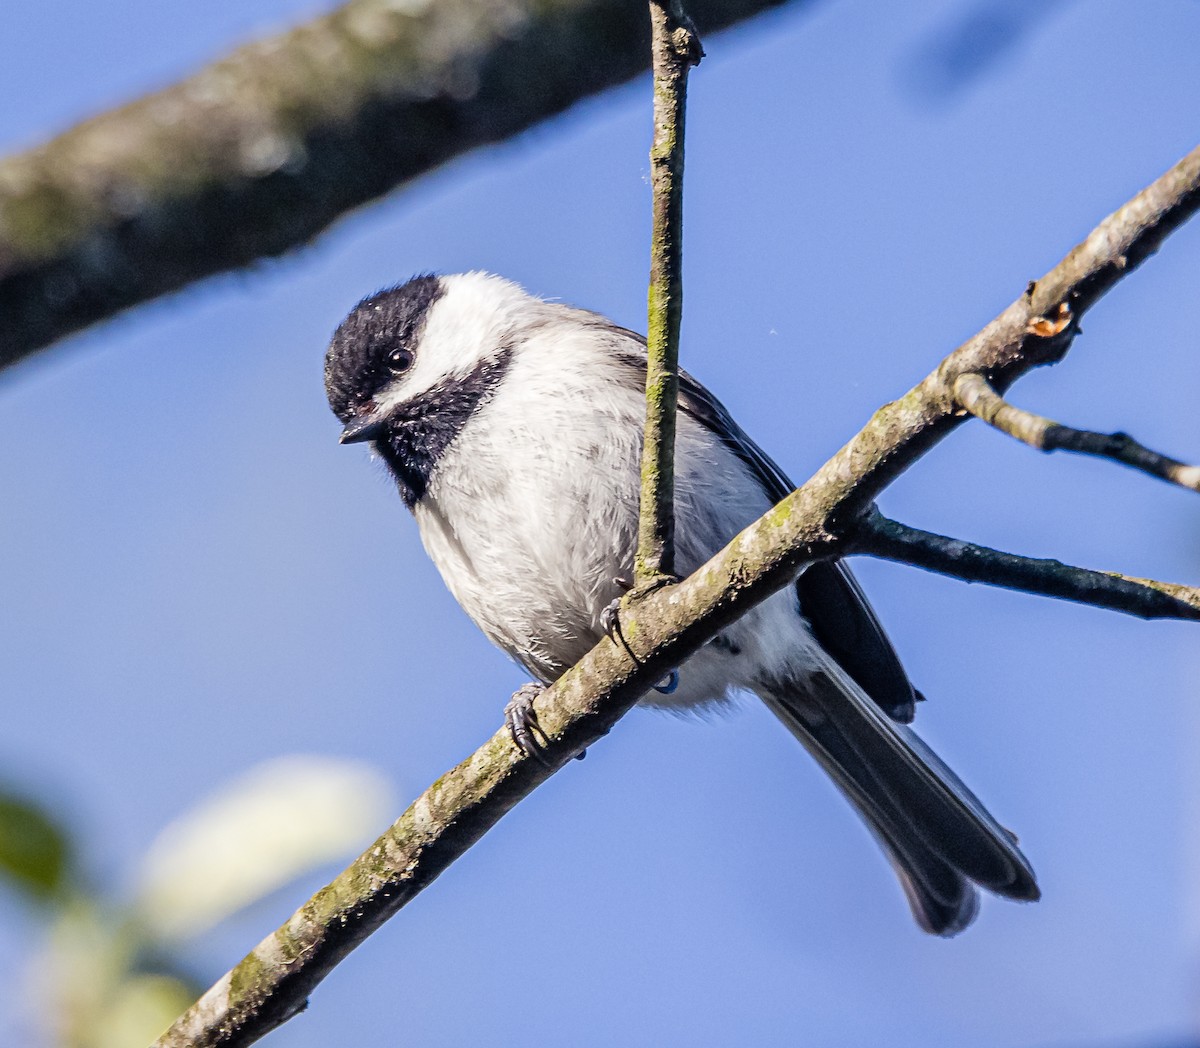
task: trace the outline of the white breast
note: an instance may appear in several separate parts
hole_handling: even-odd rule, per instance
[[[439,461],[427,494],[414,510],[425,547],[457,600],[490,639],[544,681],[552,680],[600,639],[599,613],[621,591],[614,578],[631,575],[636,539],[643,396],[614,352],[642,353],[641,343],[596,326],[551,322],[529,333],[498,391]],[[693,418],[680,414],[677,439],[677,557],[680,573],[690,573],[769,507],[769,501],[738,458]],[[681,670],[681,689],[672,699],[686,704],[720,700],[730,685],[747,685],[766,662],[778,661],[772,651],[806,649],[809,640],[790,592],[777,595],[727,633],[728,645],[706,648]]]

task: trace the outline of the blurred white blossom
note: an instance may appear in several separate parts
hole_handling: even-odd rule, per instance
[[[338,859],[366,846],[385,824],[391,794],[385,778],[365,764],[319,756],[287,756],[257,766],[167,826],[151,846],[141,865],[133,908],[148,934],[163,940],[177,940],[197,934],[319,864]]]

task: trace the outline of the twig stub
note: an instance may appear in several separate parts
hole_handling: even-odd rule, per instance
[[[1107,459],[1193,491],[1200,492],[1200,468],[1153,451],[1122,431],[1110,434],[1073,428],[1015,406],[999,395],[982,374],[969,373],[957,377],[954,388],[955,396],[964,409],[993,427],[1038,450],[1048,452],[1063,450]]]
[[[1021,556],[917,529],[886,518],[876,511],[862,518],[852,543],[855,552],[904,563],[969,582],[977,582],[1090,605],[1148,619],[1200,620],[1200,588],[1070,566],[1057,560]]]
[[[946,359],[915,388],[877,411],[861,430],[810,479],[676,588],[652,595],[636,606],[637,632],[630,639],[641,665],[605,640],[547,691],[538,713],[549,737],[572,751],[598,738],[649,689],[732,621],[793,579],[808,561],[853,552],[850,543],[830,536],[830,521],[849,518],[958,424],[955,378],[974,373],[991,375],[1002,388],[1044,361],[1024,330],[1032,309],[1043,312],[1068,299],[1079,315],[1200,207],[1200,152],[1199,148],[1100,225],[1090,237],[1040,280],[1031,301],[1024,296]],[[423,794],[384,836],[328,887],[318,893],[199,1001],[157,1043],[162,1048],[247,1045],[275,1026],[346,954],[437,876],[550,773],[535,762],[516,756],[505,728]],[[1186,588],[1094,572],[1097,596],[1071,596],[1098,606],[1116,606],[1102,598],[1117,582],[1161,593],[1172,601],[1170,618],[1200,617],[1200,592]],[[942,571],[916,542],[893,558]],[[967,563],[978,548],[959,542],[953,561]],[[1015,572],[1030,565],[1026,557],[1005,561]],[[873,555],[894,556],[872,540]],[[989,580],[1003,584],[993,562]]]

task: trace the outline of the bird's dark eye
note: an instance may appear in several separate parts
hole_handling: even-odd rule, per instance
[[[414,360],[414,356],[408,349],[398,348],[389,352],[386,357],[386,364],[390,371],[397,374],[407,371],[412,365]]]

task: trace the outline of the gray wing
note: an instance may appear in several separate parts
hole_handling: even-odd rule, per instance
[[[891,643],[848,567],[840,561],[822,561],[812,565],[801,574],[796,584],[802,610],[817,640],[851,678],[892,718],[907,724],[913,719],[916,701],[921,697],[910,682]],[[745,433],[724,407],[702,384],[685,372],[680,371],[679,408],[711,431],[751,469],[773,502],[780,502],[795,487],[775,462]]]
[[[801,608],[816,639],[841,667],[891,719],[909,724],[915,715],[915,702],[924,697],[913,687],[893,647],[848,566],[837,560],[814,563],[801,574],[796,584]],[[706,427],[748,466],[774,504],[783,499],[796,488],[774,461],[746,434],[716,397],[682,368],[679,377],[679,409]],[[615,324],[601,314],[565,307],[578,319],[583,319],[622,340],[629,338],[645,347],[645,336]],[[619,345],[613,346],[645,380],[646,358],[625,353]]]

